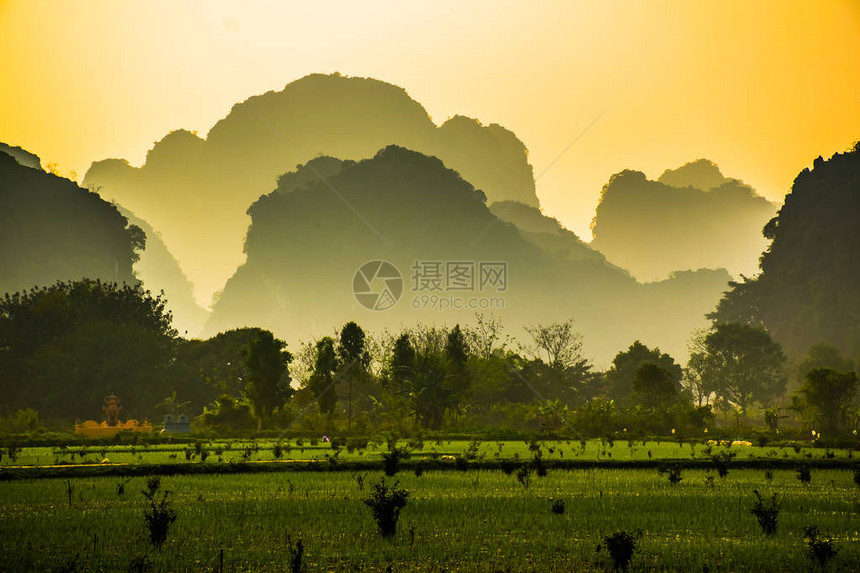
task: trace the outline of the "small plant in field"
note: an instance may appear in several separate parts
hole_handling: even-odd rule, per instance
[[[417,477],[421,477],[423,474],[425,470],[423,465],[417,465],[414,469],[414,475]]]
[[[149,531],[151,543],[156,547],[160,547],[166,539],[170,527],[177,517],[176,513],[169,505],[167,498],[169,492],[165,490],[162,494],[161,499],[157,499],[157,494],[160,487],[160,479],[157,475],[147,479],[147,490],[141,491],[148,502],[149,506],[144,513],[144,521]]]
[[[392,486],[388,486],[382,480],[372,486],[372,491],[369,497],[362,500],[371,510],[378,527],[379,531],[383,538],[390,538],[395,534],[400,512],[407,504],[409,492],[404,489],[398,487],[399,482],[395,482]]]
[[[854,469],[854,482],[859,488],[860,486],[860,467]]]
[[[274,444],[272,449],[273,457],[277,459],[281,458],[284,452],[283,447],[280,441]]]
[[[125,492],[125,485],[131,480],[127,479],[123,479],[118,483],[116,487],[116,491],[118,496],[123,496]]]
[[[681,468],[676,466],[662,465],[658,469],[658,474],[667,478],[669,482],[673,485],[677,485],[683,479],[681,475]]]
[[[565,511],[565,501],[562,499],[555,499],[551,501],[551,510],[553,514],[563,514]]]
[[[778,524],[777,521],[779,510],[779,504],[776,498],[776,494],[773,494],[769,502],[766,501],[757,490],[753,490],[757,500],[750,512],[755,515],[765,535],[771,535],[776,533]]]
[[[770,483],[771,483],[773,479],[773,471],[769,470],[766,470],[765,473],[765,478],[769,484]]]
[[[353,478],[354,478],[359,488],[359,491],[363,491],[364,487],[365,480],[367,476],[367,474],[355,473],[357,474],[353,474]]]
[[[302,539],[300,537],[294,546],[290,539],[288,539],[288,548],[290,555],[290,573],[300,573],[302,570],[302,561],[304,550]]]
[[[801,483],[806,484],[810,483],[811,479],[811,473],[810,469],[808,465],[803,464],[796,468],[797,478]]]
[[[620,531],[611,535],[604,537],[602,543],[597,546],[598,553],[604,545],[613,563],[613,570],[618,571],[627,571],[636,547],[638,539],[641,538],[641,531],[635,534],[624,531]]]
[[[705,477],[705,484],[712,487],[714,486],[714,479],[713,475],[709,475]]]
[[[736,456],[736,452],[731,452],[727,450],[722,450],[715,453],[709,454],[709,456],[720,477],[723,478],[727,475],[729,467],[733,458]]]
[[[470,444],[464,452],[463,457],[468,460],[474,460],[478,459],[479,452],[480,446],[480,441],[475,438]]]
[[[394,476],[399,471],[400,463],[402,460],[409,457],[409,451],[405,448],[398,448],[395,444],[392,448],[391,445],[388,453],[382,453],[383,461],[383,468],[386,475],[390,477]]]
[[[529,465],[522,465],[517,471],[516,476],[518,481],[524,488],[528,488],[530,484],[532,469]]]
[[[827,565],[828,561],[836,555],[837,551],[833,539],[829,536],[821,535],[816,525],[804,528],[804,536],[806,540],[810,556],[814,560],[823,568]]]

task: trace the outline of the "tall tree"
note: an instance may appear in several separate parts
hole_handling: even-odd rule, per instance
[[[677,394],[677,389],[672,373],[656,364],[650,363],[644,363],[637,370],[633,385],[633,391],[648,408],[653,409],[665,403]]]
[[[308,384],[319,405],[320,412],[330,414],[334,412],[337,402],[337,396],[335,390],[335,375],[338,369],[338,362],[335,350],[335,340],[330,337],[324,337],[315,344],[315,355],[313,369]]]
[[[258,430],[262,430],[263,420],[271,415],[273,411],[284,404],[291,396],[293,391],[290,385],[289,364],[292,360],[292,355],[285,350],[286,342],[276,338],[272,333],[266,330],[260,330],[250,343],[248,348],[247,363],[249,378],[246,387],[246,393],[253,406],[258,422]]]
[[[812,407],[817,411],[819,419],[823,425],[822,429],[829,433],[838,433],[844,431],[847,427],[847,412],[857,391],[858,383],[857,375],[853,372],[842,372],[826,368],[819,368],[807,373],[805,381],[800,391],[808,405]]]
[[[370,355],[366,348],[366,335],[359,325],[351,320],[342,327],[340,334],[340,342],[338,346],[338,357],[341,370],[340,375],[347,381],[348,391],[348,429],[351,429],[353,417],[353,384],[362,380],[366,375],[370,360]]]
[[[706,354],[704,368],[707,376],[717,381],[716,395],[726,404],[738,408],[742,417],[746,418],[748,406],[753,400],[765,404],[784,391],[786,380],[786,358],[779,344],[773,341],[769,334],[762,329],[735,323],[717,324],[705,339]]]
[[[0,394],[3,398],[0,408],[12,411],[28,407],[37,408],[44,418],[74,419],[98,416],[103,397],[112,391],[123,398],[125,416],[141,418],[153,414],[155,405],[173,390],[169,375],[175,361],[177,337],[163,299],[146,291],[141,286],[119,285],[84,279],[7,295],[0,299]]]
[[[634,391],[633,385],[636,379],[637,373],[643,364],[651,364],[659,366],[671,375],[671,380],[676,389],[680,389],[680,381],[682,377],[682,369],[669,354],[659,352],[659,348],[651,349],[637,340],[625,351],[619,352],[613,360],[612,366],[606,374],[607,392],[610,397],[620,402],[629,402]]]

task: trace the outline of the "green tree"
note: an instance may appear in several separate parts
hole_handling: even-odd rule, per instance
[[[705,346],[706,352],[704,368],[707,377],[717,381],[716,394],[727,404],[737,408],[745,420],[749,404],[754,401],[765,404],[779,395],[784,391],[786,379],[786,359],[779,344],[773,341],[769,334],[762,329],[735,323],[717,324],[705,338]]]
[[[634,392],[634,384],[638,371],[643,364],[657,365],[670,374],[672,383],[676,388],[680,390],[680,382],[683,373],[682,369],[669,354],[659,352],[659,348],[651,349],[637,340],[625,351],[619,352],[613,360],[612,366],[606,374],[607,390],[608,396],[620,403],[626,403],[630,401]]]
[[[359,325],[351,320],[342,327],[340,334],[340,341],[337,349],[340,368],[340,376],[346,380],[348,391],[348,429],[351,429],[353,417],[353,387],[355,383],[360,383],[366,377],[370,359],[370,355],[366,348],[366,335]]]
[[[315,354],[313,370],[309,379],[308,386],[313,393],[318,403],[320,412],[330,415],[334,412],[337,402],[337,396],[334,388],[335,380],[335,375],[338,369],[338,365],[334,339],[330,337],[324,337],[315,344]]]
[[[674,382],[672,373],[656,364],[650,363],[644,363],[637,370],[633,385],[633,391],[638,396],[642,403],[651,410],[665,404],[677,395],[677,388]]]
[[[253,406],[258,422],[258,430],[262,429],[264,418],[270,417],[272,413],[289,399],[293,392],[290,385],[289,364],[292,360],[292,356],[285,348],[287,343],[277,338],[270,332],[262,329],[251,341],[248,348],[247,363],[249,377],[246,387],[246,393]]]
[[[144,290],[140,285],[130,286],[84,279],[80,281],[60,282],[53,285],[7,295],[0,300],[0,393],[3,397],[1,408],[9,412],[28,407],[35,408],[46,418],[74,419],[99,416],[103,398],[112,391],[123,398],[125,417],[141,418],[153,414],[156,403],[173,390],[170,375],[176,358],[177,337],[163,299]]]
[[[815,409],[818,418],[823,425],[822,429],[830,433],[838,433],[846,430],[848,423],[848,411],[857,391],[858,379],[854,372],[843,372],[826,368],[819,368],[807,373],[805,381],[800,391],[808,405]]]

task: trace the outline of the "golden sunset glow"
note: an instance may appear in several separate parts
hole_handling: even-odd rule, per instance
[[[439,123],[457,113],[511,128],[528,147],[544,212],[556,217],[587,240],[600,190],[612,174],[626,168],[642,170],[650,177],[702,156],[716,162],[727,176],[741,178],[771,200],[781,201],[797,172],[818,156],[846,149],[860,135],[860,4],[852,1],[798,2],[541,2],[532,7],[520,2],[341,2],[236,4],[225,2],[54,2],[0,1],[0,46],[4,61],[0,74],[0,140],[32,150],[64,172],[75,170],[80,180],[92,161],[117,156],[140,165],[150,147],[170,130],[184,128],[204,134],[238,102],[315,72],[374,77],[404,87]],[[548,170],[554,159],[601,113],[600,119]]]

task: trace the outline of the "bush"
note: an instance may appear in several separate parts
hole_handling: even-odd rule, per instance
[[[390,477],[394,476],[399,470],[401,460],[409,457],[409,452],[404,448],[399,448],[395,446],[390,449],[390,451],[382,454],[383,460],[383,468],[386,475]]]
[[[829,536],[821,536],[816,525],[804,528],[804,534],[807,544],[810,556],[813,560],[817,561],[821,568],[826,567],[828,561],[836,555],[837,551],[833,539]]]
[[[598,552],[604,544],[613,562],[613,566],[614,570],[627,571],[637,544],[637,539],[641,537],[641,532],[634,534],[624,531],[620,531],[611,535],[604,537],[601,545],[598,545]]]
[[[677,485],[683,479],[681,475],[681,468],[677,466],[661,465],[658,469],[658,474],[667,478],[669,482],[673,485]]]
[[[753,490],[757,500],[750,512],[755,515],[764,533],[769,536],[776,533],[778,524],[777,521],[779,510],[779,505],[776,499],[776,494],[773,494],[769,503],[766,503],[758,490]]]
[[[553,514],[563,514],[565,511],[565,501],[562,499],[556,499],[551,501],[551,510]]]
[[[811,472],[809,466],[804,464],[797,467],[797,478],[801,483],[806,484],[810,483],[811,479]]]
[[[406,506],[409,494],[406,490],[397,487],[400,482],[395,482],[392,486],[388,487],[383,480],[373,485],[371,495],[362,501],[370,507],[382,538],[390,538],[395,534],[400,511]]]
[[[720,451],[709,455],[710,458],[720,477],[723,478],[727,475],[729,467],[733,458],[736,456],[736,452],[732,452],[725,450]]]
[[[148,489],[143,491],[142,493],[149,503],[149,507],[144,511],[144,521],[149,531],[151,543],[156,547],[160,547],[167,538],[169,527],[177,518],[176,512],[168,506],[167,497],[169,492],[165,490],[160,500],[156,500],[156,495],[160,487],[160,478],[156,476],[148,478],[147,485]]]

